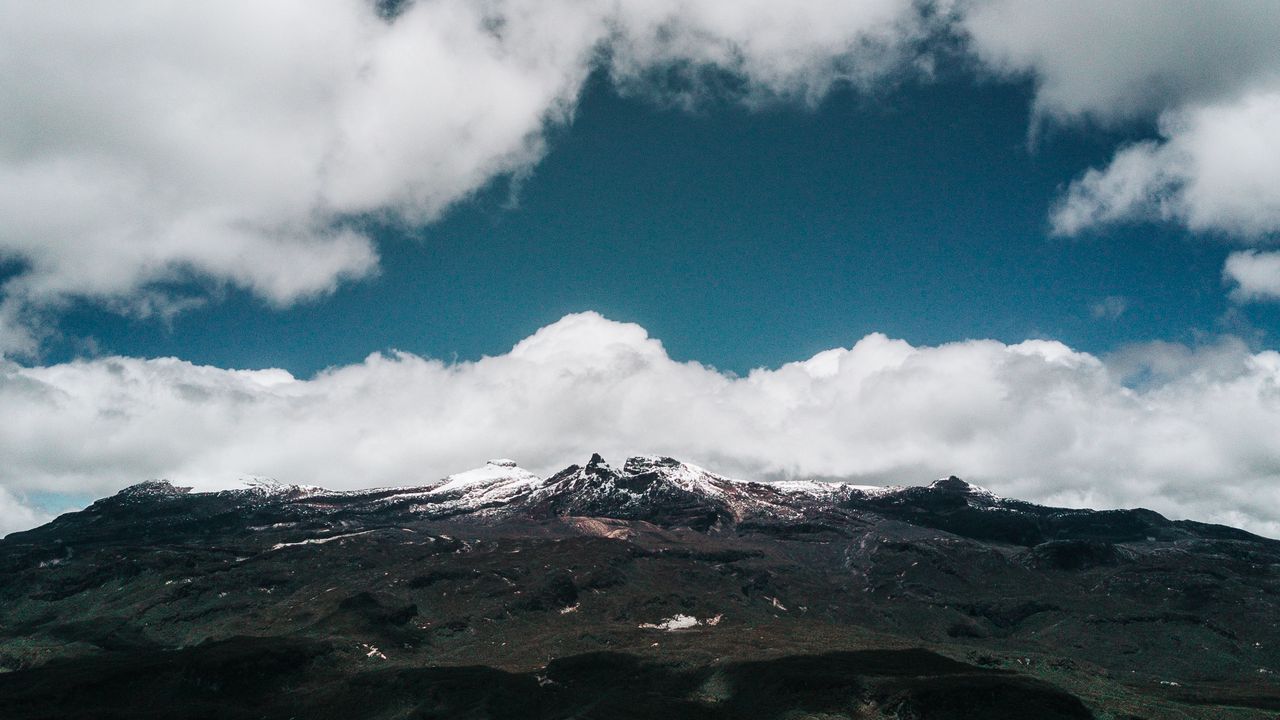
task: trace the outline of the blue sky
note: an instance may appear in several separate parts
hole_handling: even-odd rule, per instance
[[[500,178],[428,225],[380,224],[374,231],[383,261],[380,275],[341,286],[332,295],[278,310],[245,291],[229,290],[215,302],[165,320],[131,318],[87,302],[64,318],[62,342],[49,343],[46,359],[61,360],[82,352],[175,357],[226,367],[282,367],[303,376],[389,348],[442,358],[472,359],[505,352],[522,337],[570,312],[596,310],[611,318],[639,323],[664,341],[672,355],[740,373],[759,366],[774,366],[878,331],[926,345],[971,338],[1050,338],[1102,354],[1128,343],[1158,340],[1196,344],[1207,336],[1244,331],[1251,341],[1273,348],[1277,315],[1269,305],[1240,308],[1228,300],[1221,266],[1234,244],[1167,223],[1125,223],[1071,238],[1050,236],[1049,211],[1064,186],[1087,168],[1105,164],[1117,145],[1154,135],[1152,123],[1134,121],[1115,128],[1065,127],[1028,141],[1033,88],[1029,82],[998,82],[959,70],[870,94],[838,90],[814,108],[785,105],[756,110],[716,100],[690,113],[641,98],[623,98],[600,77],[589,84],[571,125],[554,133],[548,156],[520,181]]]
[[[293,0],[164,5],[124,0],[66,12],[46,4],[0,3],[0,532],[35,525],[57,510],[155,477],[210,490],[261,478],[342,488],[421,484],[502,456],[545,474],[591,455],[670,454],[734,476],[913,484],[954,473],[1006,495],[1067,506],[1139,507],[1280,534],[1280,9],[1268,0],[1212,4],[1183,0],[696,0],[411,0],[391,11],[370,0]]]

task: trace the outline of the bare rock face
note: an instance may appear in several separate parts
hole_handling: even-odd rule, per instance
[[[800,481],[767,484],[729,478],[668,457],[633,457],[614,467],[598,455],[543,479],[504,459],[417,487],[341,492],[264,483],[233,492],[195,493],[162,481],[142,483],[0,544],[0,717],[267,717],[1058,718],[1269,717],[1280,703],[1280,543],[1230,528],[1168,519],[1150,511],[1049,508],[1003,498],[952,476],[923,486],[884,488]]]

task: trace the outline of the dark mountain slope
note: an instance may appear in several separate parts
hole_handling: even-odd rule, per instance
[[[596,457],[542,481],[504,460],[421,487],[343,493],[303,487],[266,487],[218,493],[191,493],[164,483],[147,483],[0,542],[0,667],[0,717],[183,717],[174,705],[180,697],[188,717],[800,717],[895,718],[1098,717],[1271,718],[1280,698],[1280,543],[1228,528],[1168,520],[1148,511],[1057,510],[999,498],[952,478],[924,487],[882,489],[810,483],[759,484],[732,480],[666,458],[633,458],[616,469]]]

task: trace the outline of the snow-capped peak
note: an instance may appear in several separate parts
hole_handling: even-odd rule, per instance
[[[666,523],[687,523],[691,527],[705,528],[722,520],[738,521],[751,516],[792,517],[804,513],[815,504],[839,502],[851,492],[848,486],[827,485],[784,488],[770,484],[738,480],[716,474],[696,465],[661,456],[636,456],[627,459],[619,469],[612,469],[598,454],[585,466],[572,466],[550,478],[530,498],[531,503],[559,514],[580,515],[603,515],[619,518],[656,519]]]
[[[604,516],[625,519],[660,520],[677,524],[705,527],[727,514],[720,497],[724,492],[716,485],[730,481],[669,458],[634,457],[626,460],[620,469],[613,468],[598,454],[594,454],[585,466],[573,465],[550,478],[529,497],[529,504],[540,512],[579,516]]]
[[[226,491],[233,492],[246,492],[256,496],[265,497],[288,497],[299,498],[328,493],[326,489],[317,486],[298,484],[283,483],[270,478],[250,478],[234,484]]]
[[[384,507],[401,506],[420,513],[452,515],[491,510],[509,505],[530,493],[542,483],[542,479],[535,474],[518,466],[515,461],[507,459],[495,459],[478,468],[450,475],[428,486],[396,488],[354,492],[370,496],[372,505]]]
[[[971,484],[955,475],[933,481],[928,487],[933,490],[937,490],[957,493],[993,501],[1003,499],[986,488]]]
[[[439,484],[429,489],[432,494],[441,494],[461,491],[481,485],[491,485],[498,483],[505,485],[517,485],[531,487],[541,482],[541,478],[517,465],[515,461],[507,459],[489,460],[484,466],[448,476]]]
[[[727,485],[741,482],[711,472],[698,466],[668,457],[644,456],[636,456],[626,459],[623,468],[623,474],[636,477],[649,477],[667,482],[685,491],[713,495],[723,495]]]

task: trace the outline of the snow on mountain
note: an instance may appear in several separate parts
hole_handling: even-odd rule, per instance
[[[705,528],[712,525],[725,514],[725,496],[733,482],[671,459],[639,457],[628,459],[620,470],[612,467],[596,453],[585,466],[573,465],[550,478],[528,498],[527,503],[533,510],[560,515],[589,516],[606,516],[619,518],[653,520]]]
[[[503,506],[529,494],[543,482],[540,477],[518,466],[513,460],[495,458],[482,467],[448,476],[440,484],[427,489],[413,509],[434,512],[459,512],[474,511]]]
[[[329,491],[322,497],[312,498],[309,504],[356,508],[363,512],[406,511],[414,514],[447,516],[500,509],[517,501],[531,492],[544,481],[538,476],[518,466],[517,462],[507,459],[493,459],[480,467],[447,476],[435,482],[421,486],[385,488],[336,492]]]
[[[882,486],[860,485],[835,481],[793,480],[785,480],[768,483],[783,492],[807,495],[817,498],[826,499],[838,496],[846,496],[851,492],[855,492],[870,496],[891,493],[903,488],[897,486]]]
[[[327,489],[317,486],[297,484],[285,484],[271,479],[261,478],[256,478],[243,481],[237,487],[233,487],[223,492],[266,498],[290,499],[295,500],[330,493]]]
[[[504,486],[530,486],[542,482],[538,476],[518,466],[514,461],[505,459],[489,460],[483,467],[447,476],[439,485],[431,487],[430,494],[444,494],[461,491],[478,486],[492,486],[496,484]]]
[[[702,529],[724,522],[738,522],[752,517],[795,518],[820,505],[831,505],[849,498],[855,486],[836,484],[810,483],[773,484],[732,479],[669,457],[638,456],[627,459],[620,469],[615,469],[597,454],[584,466],[572,466],[548,479],[527,501],[530,505],[561,515],[603,516],[656,521],[665,524],[683,524]]]
[[[589,535],[622,538],[645,524],[715,533],[770,528],[772,532],[820,533],[857,531],[884,521],[924,527],[982,541],[1032,547],[1047,541],[1070,540],[1120,542],[1153,538],[1170,540],[1207,535],[1234,538],[1248,535],[1228,528],[1205,531],[1198,525],[1180,525],[1146,509],[1097,511],[1046,507],[1004,498],[951,476],[924,486],[885,488],[803,481],[765,483],[732,479],[668,457],[632,457],[616,468],[596,454],[583,466],[573,465],[544,480],[508,460],[501,460],[418,487],[347,491],[328,491],[297,486],[275,486],[208,493],[194,492],[160,481],[138,484],[81,511],[60,516],[43,528],[45,533],[132,543],[163,535],[218,533],[230,526],[278,534],[274,542],[296,542],[366,529],[391,530],[410,522],[470,518],[480,522],[556,520]],[[1089,546],[1080,551],[1089,563],[1115,554]],[[1057,555],[1078,552],[1069,547],[1035,562],[1070,563]]]

